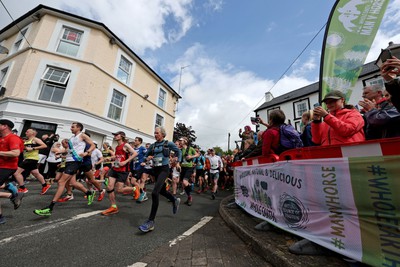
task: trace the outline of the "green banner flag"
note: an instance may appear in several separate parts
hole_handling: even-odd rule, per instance
[[[328,91],[335,90],[339,90],[345,93],[347,100],[349,99],[353,88],[357,81],[363,65],[367,56],[388,4],[390,0],[337,0],[331,12],[326,29],[324,39],[321,59],[320,80],[320,97],[322,100]]]

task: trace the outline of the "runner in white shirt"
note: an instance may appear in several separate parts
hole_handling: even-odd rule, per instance
[[[218,155],[216,155],[214,150],[212,148],[208,151],[210,151],[210,155],[206,156],[209,160],[211,165],[210,174],[210,179],[212,183],[212,195],[211,197],[214,201],[215,197],[215,194],[218,188],[218,186],[219,172],[222,171],[223,165],[223,163],[221,159]]]

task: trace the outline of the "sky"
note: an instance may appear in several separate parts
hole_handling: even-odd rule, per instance
[[[98,0],[0,0],[0,29],[38,5],[42,4],[104,23],[107,27],[121,39],[176,91],[183,97],[179,102],[175,122],[179,122],[191,127],[196,133],[197,139],[195,143],[203,149],[218,146],[226,150],[228,146],[228,134],[231,133],[229,148],[234,149],[234,140],[239,140],[238,130],[246,125],[251,125],[249,117],[254,116],[254,110],[264,103],[265,92],[269,92],[276,97],[318,81],[320,59],[325,28],[334,0],[287,0],[283,2],[259,0]],[[400,0],[391,0],[366,62],[376,61],[381,48],[387,48],[389,41],[400,44]],[[11,15],[7,15],[6,8]]]

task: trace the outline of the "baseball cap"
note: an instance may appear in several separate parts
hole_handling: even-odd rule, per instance
[[[119,131],[115,133],[111,133],[115,136],[117,135],[121,135],[122,137],[126,137],[126,136],[125,132],[121,131]]]
[[[0,122],[1,125],[6,125],[11,129],[15,128],[14,127],[14,123],[12,121],[5,119],[1,119]]]
[[[337,100],[342,98],[345,99],[346,97],[343,92],[342,92],[338,90],[333,90],[327,93],[322,101],[323,102],[324,102],[329,99],[335,99]]]

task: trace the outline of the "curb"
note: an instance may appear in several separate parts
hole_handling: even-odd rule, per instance
[[[322,266],[327,267],[348,267],[349,265],[344,261],[340,255],[334,254],[331,256],[318,256],[296,255],[289,252],[288,247],[301,238],[279,229],[271,231],[263,231],[255,230],[254,227],[263,220],[257,218],[247,213],[237,205],[233,207],[228,207],[227,204],[234,202],[234,194],[223,199],[220,203],[219,212],[222,218],[229,227],[247,244],[259,255],[263,257],[266,261],[274,266],[297,267],[303,266],[312,267],[318,267]]]

